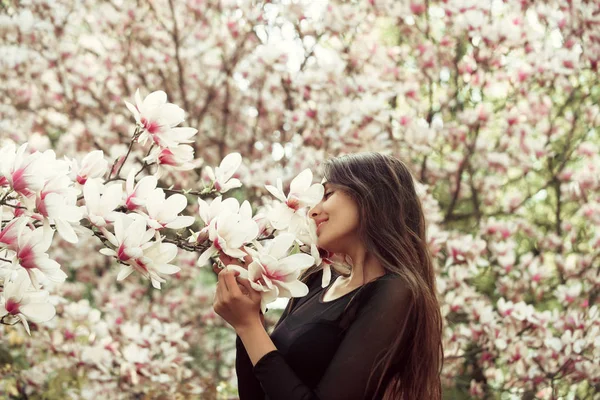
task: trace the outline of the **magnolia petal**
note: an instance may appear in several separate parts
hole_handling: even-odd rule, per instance
[[[199,214],[200,218],[201,218],[205,225],[208,225],[210,221],[210,205],[205,201],[199,197],[198,196]],[[220,198],[217,198],[213,200],[213,204],[218,199]]]
[[[179,216],[173,221],[165,225],[166,228],[173,229],[175,230],[184,228],[190,226],[195,222],[195,218],[191,216]]]
[[[287,253],[291,246],[293,245],[296,238],[295,235],[286,232],[280,234],[273,239],[270,245],[268,254],[276,259],[283,258]]]
[[[219,166],[219,171],[221,176],[217,177],[223,181],[220,183],[224,183],[230,179],[240,166],[242,162],[242,158],[240,153],[235,152],[231,153],[224,157]]]
[[[179,272],[181,268],[171,264],[159,264],[154,266],[157,272],[164,274],[169,275]]]
[[[221,193],[225,193],[228,191],[242,186],[242,184],[240,180],[235,178],[228,180],[226,184],[222,184],[220,189],[219,192]]]
[[[286,257],[279,260],[278,264],[277,269],[286,275],[295,271],[299,271],[307,268],[313,265],[315,261],[311,255],[303,253],[298,253]]]
[[[239,215],[244,219],[252,219],[252,209],[250,204],[248,200],[245,200],[241,205],[239,209]]]
[[[174,194],[166,199],[162,206],[163,210],[169,210],[170,213],[174,214],[178,214],[186,208],[188,204],[187,199],[184,195],[180,194]]]
[[[309,206],[311,207],[319,203],[322,199],[324,195],[324,186],[320,184],[313,184],[312,186],[298,197],[302,205]]]
[[[67,222],[61,219],[55,219],[55,225],[57,230],[60,236],[65,240],[70,243],[78,243],[78,238],[72,226]]]
[[[301,297],[307,295],[309,291],[309,289],[306,284],[298,280],[290,282],[280,282],[282,281],[277,282],[277,286],[280,288],[281,296],[284,297]],[[289,296],[285,296],[284,293],[289,294]]]
[[[120,270],[117,276],[117,281],[121,281],[128,277],[134,270],[135,269],[131,266],[127,265],[123,265]]]
[[[304,170],[293,179],[290,184],[290,195],[292,194],[296,195],[304,193],[311,185],[313,176],[311,170],[307,168]]]
[[[213,243],[211,247],[204,251],[199,258],[196,264],[196,265],[201,267],[207,265],[209,261],[210,258],[217,254],[217,250]]]
[[[321,286],[323,288],[327,287],[330,283],[332,274],[331,272],[331,268],[329,264],[324,264],[323,269],[322,282]]]
[[[104,248],[99,250],[100,253],[106,256],[116,256],[116,252],[112,249],[106,248]]]
[[[132,104],[126,101],[124,101],[126,106],[128,109],[134,116],[136,120],[136,122],[139,122],[139,113],[135,106]]]
[[[265,185],[265,188],[276,198],[280,201],[284,203],[286,202],[286,198],[283,192],[281,191],[277,188],[271,185]]]
[[[20,308],[20,312],[26,316],[29,320],[35,323],[47,322],[55,316],[56,312],[55,308],[52,304],[46,303],[29,303],[31,304],[22,305]]]
[[[30,328],[25,316],[23,314],[19,313],[18,315],[20,319],[20,320],[24,327],[26,331],[29,335],[31,335],[30,330]]]
[[[240,277],[243,279],[249,279],[248,270],[247,270],[240,266],[234,264],[230,264],[225,267],[226,270],[229,270],[238,272]]]
[[[230,248],[225,248],[227,249],[223,249],[223,252],[231,257],[236,258],[242,258],[247,255],[246,254],[246,253],[240,249]]]
[[[146,96],[141,104],[143,105],[143,111],[149,111],[147,109],[161,106],[166,104],[167,100],[167,94],[163,91],[154,91]],[[136,98],[139,99],[139,92],[136,92]]]

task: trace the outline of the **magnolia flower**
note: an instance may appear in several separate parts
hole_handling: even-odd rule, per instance
[[[262,248],[257,242],[258,252],[247,247],[247,250],[252,257],[252,261],[248,266],[248,270],[231,264],[227,268],[239,271],[241,277],[249,280],[252,287],[262,294],[261,309],[265,310],[267,305],[279,297],[298,297],[305,296],[308,292],[308,287],[302,282],[298,280],[300,273],[305,269],[313,265],[315,260],[312,256],[304,253],[287,254],[295,241],[295,235],[288,233],[283,233],[273,238],[268,247]]]
[[[202,199],[198,197],[199,209],[199,214],[205,226],[198,232],[193,233],[188,240],[190,242],[202,243],[209,238],[209,227],[214,218],[215,218],[223,212],[238,213],[240,208],[238,200],[234,198],[230,198],[223,200],[221,195],[216,198],[209,204]]]
[[[60,269],[60,265],[54,260],[50,259],[48,254],[46,253],[51,244],[54,232],[47,222],[43,226],[31,231],[25,225],[21,226],[21,231],[19,232],[17,242],[15,263],[17,263],[26,270],[33,286],[37,291],[40,288],[39,279],[43,277],[51,281],[60,283],[65,281],[67,275]]]
[[[317,229],[316,222],[312,219],[308,219],[308,229],[310,236],[311,241],[310,242],[311,255],[315,261],[315,265],[320,266],[322,265],[323,271],[321,284],[323,288],[327,287],[330,283],[332,274],[331,267],[332,262],[331,258],[333,254],[326,250],[318,247],[317,244],[318,237],[317,236]]]
[[[240,179],[232,178],[234,174],[240,166],[242,162],[242,156],[238,153],[230,153],[221,161],[220,165],[213,170],[210,166],[206,166],[206,173],[208,177],[213,183],[215,189],[220,192],[224,193],[231,189],[239,187],[242,185]]]
[[[41,189],[44,183],[43,176],[40,174],[38,160],[41,154],[37,152],[29,155],[25,155],[27,142],[16,149],[14,144],[10,144],[0,149],[0,186],[9,186],[16,192],[24,196],[29,196]]]
[[[147,274],[153,285],[156,289],[161,289],[161,283],[167,282],[162,276],[174,274],[180,271],[179,267],[169,263],[177,256],[177,245],[170,243],[162,243],[160,235],[157,232],[155,241],[151,242],[151,245],[145,248],[143,257],[140,259],[136,259],[134,265],[141,268],[146,268]],[[120,273],[126,274],[123,270],[128,266],[124,266]]]
[[[83,190],[86,207],[86,216],[92,224],[100,228],[104,227],[115,218],[115,214],[114,210],[121,204],[123,192],[122,185],[118,183],[105,186],[95,180],[88,180],[85,184]]]
[[[97,150],[89,153],[83,158],[80,166],[76,159],[70,160],[71,166],[71,173],[74,177],[75,181],[82,185],[84,185],[89,178],[102,178],[106,172],[108,167],[108,162],[104,157],[103,150]]]
[[[56,193],[49,193],[43,197],[38,197],[37,205],[37,209],[41,215],[48,219],[50,223],[54,223],[57,231],[63,239],[71,243],[78,243],[78,238],[72,225],[78,225],[83,216],[83,212],[80,207],[76,205],[77,197],[68,197],[62,196]]]
[[[265,185],[265,188],[282,203],[276,205],[269,215],[272,224],[275,229],[285,229],[292,225],[292,227],[300,222],[299,219],[303,218],[300,211],[305,207],[311,207],[317,204],[322,199],[324,192],[324,188],[322,184],[311,184],[313,177],[310,169],[305,169],[290,182],[290,193],[286,196],[283,191],[281,179],[277,178],[277,188],[270,185]]]
[[[194,162],[194,151],[192,147],[188,145],[179,145],[165,148],[158,147],[153,150],[148,157],[144,158],[144,161],[151,163],[156,163],[160,167],[177,171],[187,171],[196,168],[197,164]]]
[[[147,176],[143,178],[135,185],[135,171],[132,169],[127,178],[125,187],[126,195],[125,205],[129,211],[136,210],[145,205],[147,199],[156,188],[158,182],[156,177],[152,176]]]
[[[188,139],[196,134],[198,130],[191,128],[174,128],[175,126],[184,121],[185,111],[173,103],[167,103],[167,96],[165,92],[161,91],[157,91],[150,93],[142,102],[139,89],[135,93],[135,106],[125,100],[126,107],[134,114],[137,124],[144,129],[138,139],[141,144],[145,144],[149,138],[160,147],[167,147],[176,146],[180,143],[190,143],[193,141]]]
[[[155,241],[150,241],[155,234],[154,229],[146,230],[146,221],[140,216],[135,214],[123,215],[115,220],[115,235],[105,230],[104,234],[107,238],[116,248],[115,250],[106,248],[99,250],[102,254],[114,257],[123,264],[117,276],[117,281],[125,280],[133,271],[137,271],[144,277],[151,280],[153,287],[160,289],[165,280],[162,275],[168,275],[178,272],[180,268],[169,263],[177,254],[177,246],[170,243],[163,243],[160,235],[156,232]]]
[[[37,323],[46,322],[53,318],[55,314],[55,309],[53,305],[48,303],[48,292],[43,290],[37,291],[29,291],[30,283],[26,273],[23,272],[18,274],[14,282],[10,280],[4,282],[4,290],[1,294],[0,301],[0,318],[4,319],[7,315],[18,319],[24,326],[28,334],[30,333],[28,320]]]
[[[114,235],[107,230],[103,230],[104,235],[116,248],[116,250],[105,248],[100,250],[100,253],[109,256],[113,256],[121,262],[127,262],[131,259],[139,258],[143,256],[143,250],[142,246],[148,242],[154,235],[154,229],[146,230],[146,222],[143,217],[135,214],[119,214],[114,223]],[[118,280],[125,279],[117,277]]]
[[[19,235],[21,233],[24,226],[30,220],[26,217],[19,217],[9,221],[5,226],[0,229],[0,247],[6,247],[13,250],[17,248],[17,244]],[[1,208],[0,210],[0,218],[2,217]]]
[[[213,220],[209,228],[209,238],[212,242],[211,246],[201,254],[196,265],[205,266],[210,258],[221,252],[235,258],[240,258],[247,255],[244,251],[240,249],[245,244],[255,239],[258,234],[258,226],[251,216],[251,208],[249,202],[245,201],[242,204],[238,213],[233,213],[225,212]]]
[[[187,207],[187,200],[185,196],[181,194],[172,194],[169,198],[165,198],[165,194],[162,189],[157,188],[148,196],[146,203],[146,208],[148,212],[148,227],[159,230],[164,228],[175,229],[179,229],[190,226],[194,223],[194,217],[190,216],[179,216],[178,214]]]

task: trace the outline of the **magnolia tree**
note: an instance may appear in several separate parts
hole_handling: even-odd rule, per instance
[[[394,154],[412,166],[428,222],[429,247],[437,263],[439,296],[446,321],[444,382],[449,396],[471,398],[593,398],[600,384],[600,315],[600,244],[599,115],[600,5],[592,1],[311,1],[154,1],[143,4],[62,1],[7,2],[0,23],[1,146],[3,301],[6,323],[34,323],[30,338],[14,327],[0,327],[10,339],[13,391],[57,391],[52,371],[68,371],[70,379],[59,386],[85,398],[116,389],[150,393],[221,393],[231,374],[231,343],[207,334],[211,327],[230,340],[233,332],[223,333],[210,309],[211,294],[197,265],[223,254],[236,258],[251,255],[247,275],[267,303],[280,296],[302,295],[306,289],[296,280],[299,270],[321,261],[305,211],[321,195],[306,167],[319,175],[318,165],[329,156],[368,149]],[[283,268],[293,261],[293,272],[282,281],[271,281],[270,268]]]

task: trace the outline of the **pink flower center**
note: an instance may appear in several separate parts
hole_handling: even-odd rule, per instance
[[[11,298],[10,297],[5,305],[5,307],[6,309],[9,314],[15,315],[19,313],[20,313],[19,306],[20,308],[20,304]]]
[[[160,125],[155,121],[149,121],[145,118],[141,118],[141,122],[145,130],[151,134],[153,134],[157,133],[160,129]]]
[[[38,268],[36,262],[36,258],[31,246],[26,246],[18,250],[17,256],[20,264],[23,268],[28,269],[33,269]]]
[[[286,201],[286,204],[287,206],[295,211],[299,209],[300,203],[298,199],[294,197],[292,197]]]
[[[117,258],[121,261],[126,261],[130,259],[130,258],[125,252],[125,248],[124,244],[121,244],[118,249],[117,252]]]

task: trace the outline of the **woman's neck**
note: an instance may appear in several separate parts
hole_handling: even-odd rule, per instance
[[[378,259],[371,253],[367,252],[365,248],[359,247],[352,254],[348,254],[352,261],[351,275],[347,278],[344,286],[353,287],[357,287],[365,284],[385,274],[385,270]]]

